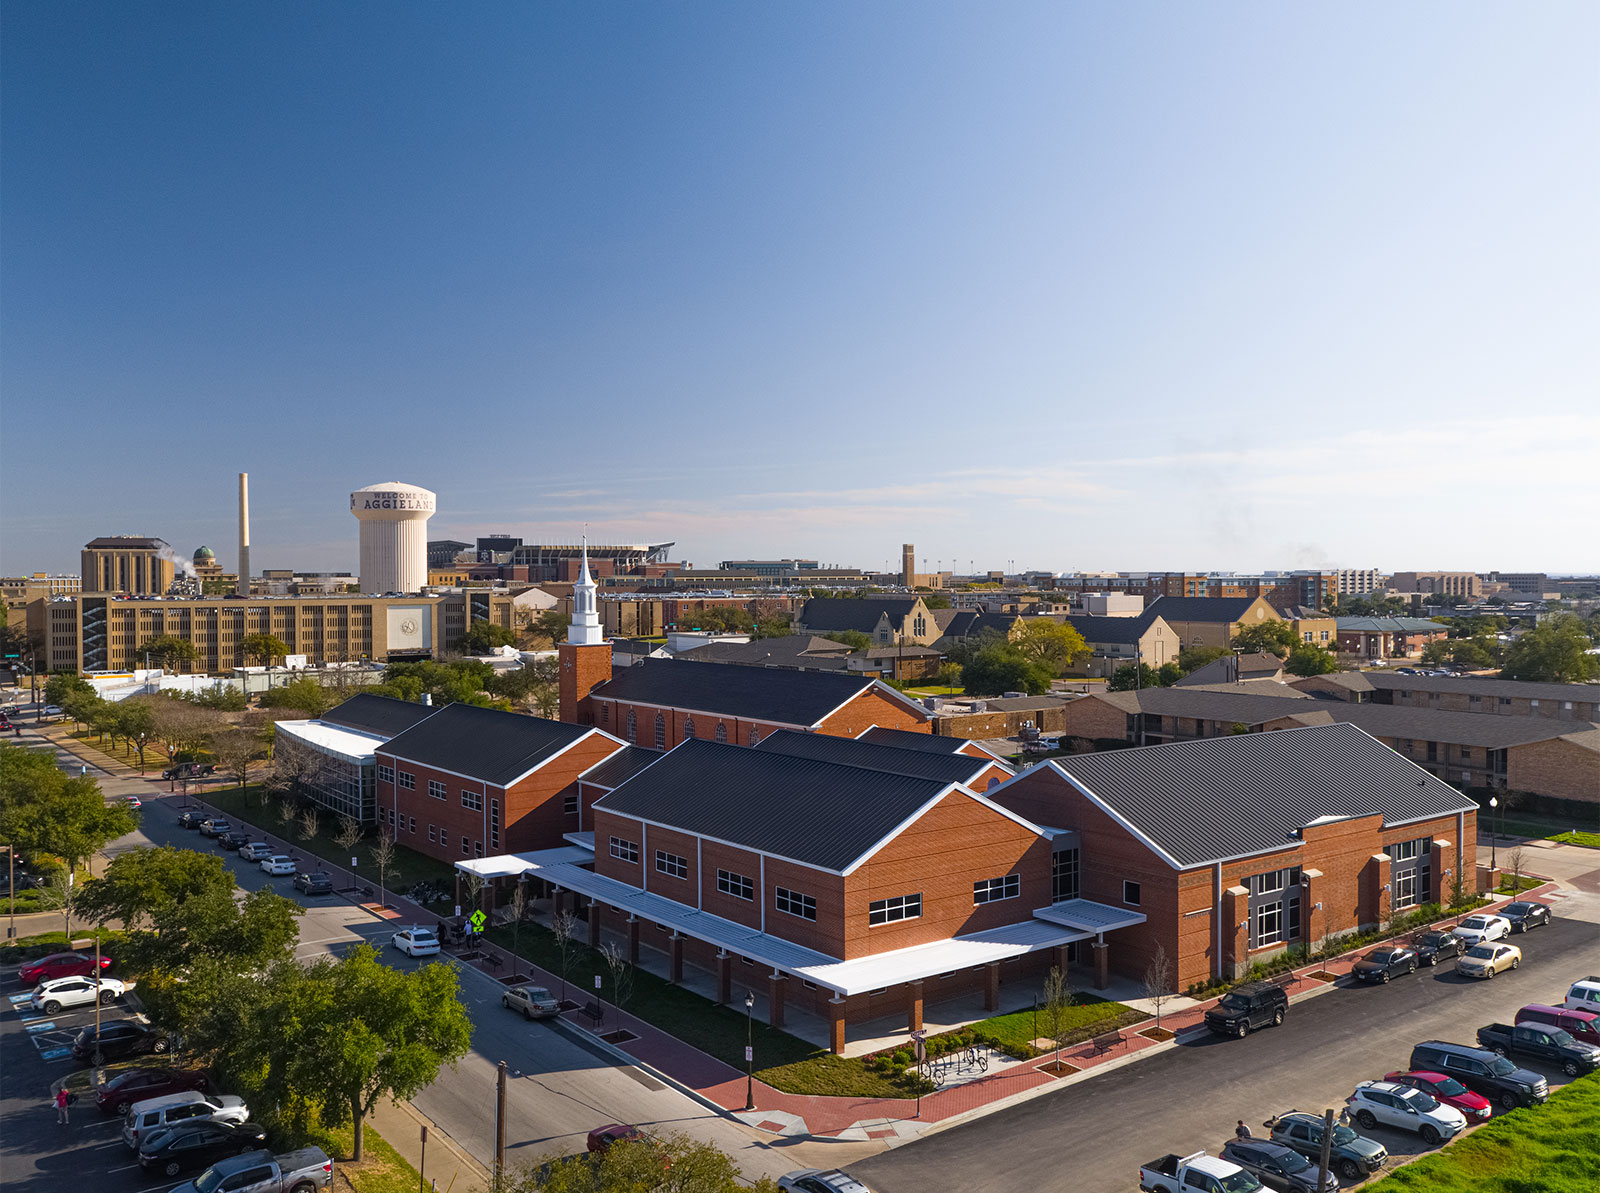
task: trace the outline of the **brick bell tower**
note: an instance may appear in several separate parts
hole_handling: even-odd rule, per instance
[[[593,724],[593,713],[589,694],[596,687],[610,680],[612,671],[612,650],[605,636],[598,616],[596,586],[587,567],[586,540],[583,549],[581,574],[573,588],[573,611],[566,641],[558,644],[559,675],[558,684],[560,720],[567,723]]]

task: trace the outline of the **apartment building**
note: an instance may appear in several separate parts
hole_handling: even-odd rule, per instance
[[[1600,722],[1600,685],[1527,682],[1476,677],[1403,675],[1379,671],[1339,673],[1295,680],[1290,685],[1300,690],[1354,702],[1387,704],[1446,711],[1511,716],[1529,716],[1580,722]]]
[[[1409,571],[1394,573],[1390,583],[1392,589],[1401,593],[1430,593],[1476,599],[1482,595],[1482,582],[1475,572],[1429,572]]]

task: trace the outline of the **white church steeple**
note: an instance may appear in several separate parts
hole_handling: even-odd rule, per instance
[[[572,616],[568,632],[567,642],[572,645],[599,645],[606,641],[598,614],[596,593],[597,589],[588,569],[586,539],[586,534],[583,541],[581,574],[573,589]]]

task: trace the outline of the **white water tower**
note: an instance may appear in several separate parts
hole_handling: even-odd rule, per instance
[[[427,522],[436,509],[436,495],[429,490],[397,482],[386,482],[355,490],[351,495],[351,512],[360,522],[360,585],[362,593],[418,593],[427,582]]]

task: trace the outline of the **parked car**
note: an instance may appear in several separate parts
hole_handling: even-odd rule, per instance
[[[324,871],[296,873],[292,884],[295,889],[309,895],[321,895],[333,893],[333,884],[331,879]]]
[[[231,829],[226,832],[217,835],[217,843],[222,846],[225,850],[236,851],[249,841],[249,834],[241,830]]]
[[[587,1151],[591,1153],[602,1153],[613,1144],[622,1141],[640,1141],[646,1138],[635,1126],[614,1123],[592,1129],[587,1136]]]
[[[148,1053],[165,1054],[172,1047],[172,1037],[166,1032],[155,1028],[142,1019],[124,1019],[101,1023],[97,1040],[94,1026],[84,1027],[76,1037],[72,1045],[73,1056],[80,1061],[93,1061],[97,1052],[104,1061]]]
[[[1387,1159],[1387,1151],[1382,1145],[1359,1134],[1347,1126],[1335,1123],[1330,1151],[1330,1164],[1339,1175],[1349,1181],[1358,1181],[1379,1170]],[[1308,1157],[1320,1157],[1324,1123],[1321,1115],[1292,1110],[1266,1121],[1273,1141],[1283,1144]]]
[[[413,926],[393,934],[392,945],[411,957],[433,955],[440,953],[440,944],[438,936],[431,928]]]
[[[1478,1043],[1502,1057],[1513,1056],[1532,1059],[1560,1067],[1568,1076],[1574,1077],[1600,1069],[1600,1048],[1590,1044],[1581,1043],[1563,1029],[1540,1024],[1511,1025],[1492,1023],[1477,1030]]]
[[[1268,1139],[1247,1138],[1227,1140],[1219,1155],[1255,1176],[1264,1186],[1280,1193],[1336,1193],[1341,1187],[1338,1177],[1330,1170],[1319,1192],[1317,1184],[1319,1165],[1291,1148]]]
[[[507,989],[502,996],[502,1006],[519,1012],[527,1019],[552,1017],[559,1014],[560,1003],[546,987],[529,985]]]
[[[1491,979],[1502,970],[1519,968],[1521,959],[1520,948],[1511,945],[1492,943],[1482,943],[1471,946],[1456,962],[1456,972],[1464,976]]]
[[[202,1070],[161,1067],[137,1067],[122,1070],[95,1087],[95,1098],[98,1109],[105,1115],[122,1114],[134,1103],[168,1094],[195,1091],[204,1092],[210,1089],[210,1077]]]
[[[23,965],[17,974],[23,985],[31,987],[41,982],[64,977],[88,976],[96,971],[95,956],[71,951],[49,955]],[[102,954],[99,959],[99,968],[102,972],[112,965],[112,959]]]
[[[249,1119],[248,1107],[242,1098],[232,1095],[220,1095],[190,1091],[166,1095],[133,1104],[129,1109],[121,1136],[129,1147],[138,1150],[141,1140],[148,1140],[154,1133],[193,1120],[208,1119],[241,1124]]]
[[[1497,915],[1487,914],[1476,914],[1462,919],[1453,930],[1454,935],[1467,944],[1483,943],[1505,938],[1510,935],[1511,927],[1509,921]]]
[[[185,829],[198,829],[207,818],[206,814],[197,810],[189,810],[182,813],[178,819],[178,827]]]
[[[797,1193],[872,1193],[869,1188],[841,1170],[802,1169],[786,1173],[778,1179],[778,1189]]]
[[[1444,1074],[1425,1071],[1398,1071],[1387,1074],[1383,1080],[1417,1089],[1441,1102],[1455,1107],[1470,1121],[1484,1121],[1492,1115],[1492,1105],[1488,1099],[1467,1088],[1455,1079]]]
[[[248,1154],[263,1149],[267,1136],[266,1129],[252,1122],[237,1123],[202,1119],[184,1123],[180,1126],[156,1132],[140,1143],[138,1162],[143,1169],[172,1177],[185,1170],[206,1167],[224,1158]]]
[[[293,859],[286,855],[277,854],[263,859],[259,862],[260,869],[270,875],[279,876],[293,875],[297,868]]]
[[[215,765],[190,762],[175,765],[163,771],[161,775],[162,780],[170,781],[192,779],[209,776],[215,773]]]
[[[260,861],[273,856],[275,852],[273,847],[263,842],[250,842],[239,847],[239,854],[242,859],[253,861]]]
[[[232,830],[232,825],[226,818],[218,817],[212,817],[201,822],[199,829],[202,836],[217,837]]]
[[[1426,1144],[1435,1147],[1458,1134],[1467,1126],[1467,1119],[1460,1110],[1410,1086],[1382,1081],[1361,1082],[1346,1100],[1351,1116],[1362,1129],[1370,1130],[1379,1125],[1417,1133]]]
[[[1401,946],[1390,946],[1372,950],[1355,963],[1352,973],[1357,980],[1370,983],[1387,983],[1394,977],[1415,973],[1418,967],[1418,956],[1412,949]]]
[[[1544,1025],[1562,1029],[1581,1043],[1600,1046],[1600,1016],[1590,1011],[1571,1010],[1531,1003],[1518,1011],[1513,1022],[1517,1025]]]
[[[1464,948],[1462,939],[1452,932],[1436,931],[1428,931],[1419,935],[1413,945],[1420,964],[1431,967],[1436,965],[1442,960],[1458,957]]]
[[[1600,1014],[1600,976],[1590,975],[1583,979],[1575,982],[1570,987],[1564,1002],[1564,1007],[1568,1009],[1593,1011]]]
[[[1140,1167],[1140,1189],[1147,1193],[1251,1193],[1262,1188],[1259,1180],[1236,1163],[1209,1155],[1202,1151],[1182,1157],[1170,1153]]]
[[[30,1001],[34,1009],[53,1015],[63,1008],[95,1004],[110,1005],[126,993],[126,985],[117,979],[101,976],[78,976],[47,980],[34,988]]]
[[[1512,933],[1525,932],[1536,926],[1548,926],[1551,921],[1551,908],[1546,904],[1529,900],[1523,900],[1506,904],[1498,910],[1498,915],[1509,921]]]
[[[138,809],[142,808],[142,801],[138,795],[134,794],[128,794],[122,799],[125,805],[133,809]]]
[[[1215,1008],[1204,1015],[1206,1026],[1214,1033],[1242,1037],[1255,1028],[1283,1023],[1288,1004],[1287,994],[1282,987],[1272,983],[1246,983],[1224,994]]]
[[[1426,1041],[1413,1047],[1409,1062],[1409,1069],[1440,1073],[1453,1077],[1468,1089],[1480,1094],[1508,1110],[1543,1103],[1549,1096],[1548,1081],[1539,1074],[1517,1067],[1510,1060],[1484,1048],[1441,1041]]]
[[[275,1156],[266,1149],[218,1161],[192,1181],[174,1188],[170,1193],[232,1193],[235,1189],[247,1193],[310,1193],[314,1190],[331,1188],[333,1183],[333,1163],[320,1148],[313,1147]]]

